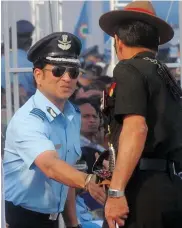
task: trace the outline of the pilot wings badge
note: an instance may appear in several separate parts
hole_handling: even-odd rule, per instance
[[[62,34],[62,40],[58,40],[58,47],[63,50],[67,50],[71,48],[71,41],[68,41],[68,35],[64,34],[63,36]]]

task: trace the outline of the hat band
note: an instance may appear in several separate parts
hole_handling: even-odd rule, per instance
[[[80,64],[80,61],[78,59],[64,58],[55,58],[48,56],[50,57],[46,57],[46,59],[50,61],[63,62],[69,63]]]
[[[150,15],[155,16],[155,14],[153,12],[146,10],[142,8],[136,8],[131,7],[123,9],[126,11],[137,11],[138,12],[150,14]]]

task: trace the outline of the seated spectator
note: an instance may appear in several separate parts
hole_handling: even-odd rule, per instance
[[[81,122],[81,147],[87,146],[88,147],[94,148],[98,150],[98,152],[101,152],[105,150],[105,149],[103,146],[99,145],[97,140],[97,136],[99,133],[99,129],[101,121],[99,115],[99,108],[93,103],[87,99],[85,99],[83,98],[76,101],[76,103],[79,107],[81,112],[82,121]]]
[[[81,142],[82,156],[80,160],[82,161],[86,161],[88,169],[87,171],[88,173],[92,173],[92,167],[96,159],[98,153],[100,153],[106,149],[102,146],[98,144],[97,135],[100,134],[100,121],[98,100],[96,99],[89,99],[81,98],[83,99],[76,100],[76,104],[79,106],[81,113],[82,118],[81,133]],[[85,192],[81,192],[76,198],[76,204],[77,208],[78,216],[84,228],[85,227],[96,227],[96,224],[93,223],[94,219],[99,219],[103,218],[103,206],[97,203],[89,194]],[[90,225],[91,226],[87,226],[85,225]],[[97,227],[99,227],[98,224]],[[94,212],[94,217],[93,215]],[[85,221],[88,220],[87,222]]]

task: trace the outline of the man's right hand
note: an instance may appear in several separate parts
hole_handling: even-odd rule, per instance
[[[93,181],[91,180],[88,185],[88,190],[90,194],[96,201],[102,205],[104,205],[106,200],[106,194],[103,188],[104,187],[101,187]]]

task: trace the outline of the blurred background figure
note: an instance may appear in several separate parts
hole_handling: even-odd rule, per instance
[[[87,169],[86,173],[92,173],[92,167],[100,153],[102,153],[105,149],[102,144],[104,141],[104,134],[102,130],[102,117],[100,111],[100,98],[96,94],[95,98],[94,96],[83,97],[74,101],[79,108],[81,113],[81,145],[82,155],[79,162],[86,162]],[[89,193],[85,192],[82,192],[77,195],[76,201],[78,216],[82,222],[87,221],[92,222],[96,219],[103,219],[103,207],[93,199]],[[96,227],[93,223],[91,227]],[[103,88],[104,90],[104,85]]]
[[[98,96],[96,97],[101,98],[104,90],[105,90],[106,86],[104,82],[98,80],[96,81],[97,80],[91,82],[91,83],[86,86],[84,86],[80,87],[76,94],[76,99],[84,98],[88,98],[94,96]]]
[[[17,67],[20,68],[27,68],[25,67],[33,68],[32,63],[27,60],[27,52],[30,47],[32,44],[32,35],[34,30],[34,26],[28,21],[24,20],[20,20],[16,22],[17,28]],[[2,144],[1,151],[3,156],[3,154],[4,144],[7,124],[6,99],[6,92],[5,87],[6,89],[5,76],[5,62],[4,49],[4,45],[5,44],[1,43],[1,95],[2,93],[1,100],[1,134]],[[23,73],[18,73],[19,89],[19,101],[21,107],[26,101],[27,101],[29,97],[35,93],[35,88],[33,76],[32,72],[21,72]],[[10,61],[10,67],[13,67],[13,62],[12,41],[13,40],[12,33],[12,29],[11,26],[9,30],[10,40],[9,42],[10,46],[10,51],[9,55]],[[13,89],[13,79],[14,75],[12,72],[10,76],[11,78],[11,85]],[[13,91],[12,94],[12,101],[14,101],[13,96]],[[13,106],[12,109],[13,111]]]
[[[98,45],[95,45],[91,47],[84,50],[80,56],[80,58],[84,59],[85,64],[86,63],[88,62],[95,63],[100,62],[104,60],[104,55],[99,53],[99,50]]]
[[[32,63],[27,60],[27,52],[30,47],[32,44],[32,35],[34,30],[34,26],[29,21],[23,20],[18,20],[17,23],[17,67],[20,68],[25,68],[27,67],[32,68]],[[21,105],[25,103],[25,102],[29,97],[35,93],[35,87],[32,72],[25,72],[21,73],[18,73],[19,86],[20,98],[20,103]],[[1,85],[5,90],[5,65],[4,48],[2,43],[1,48],[3,51],[1,58]],[[12,35],[12,30],[10,27],[9,31],[10,37],[10,54],[9,52],[10,58],[10,67],[13,67],[13,60],[12,43],[13,38]],[[11,81],[13,84],[13,74],[11,74]]]
[[[167,63],[171,62],[170,55],[170,47],[171,47],[170,43],[166,43],[166,44],[160,46],[162,47],[159,47],[159,51],[157,57],[158,55],[158,57],[162,62]]]
[[[5,141],[5,134],[7,125],[6,110],[6,101],[5,90],[2,86],[1,89],[1,157],[3,158],[4,151]]]
[[[79,107],[81,112],[81,147],[85,147],[85,146],[96,149],[99,152],[101,152],[105,150],[105,148],[101,145],[99,144],[101,143],[100,136],[99,137],[100,131],[101,119],[99,113],[100,112],[99,107],[94,101],[95,100],[91,98],[89,99],[83,98],[78,100],[77,99],[76,103]]]

